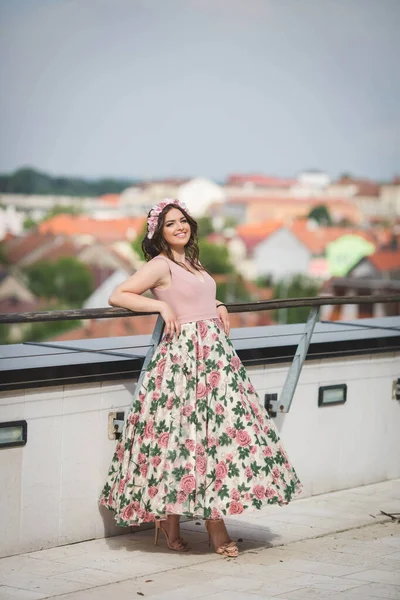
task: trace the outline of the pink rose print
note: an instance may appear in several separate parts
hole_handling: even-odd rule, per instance
[[[244,508],[241,502],[233,500],[230,504],[229,509],[229,514],[233,515],[237,514],[241,514],[243,512]]]
[[[198,321],[197,324],[200,335],[201,338],[203,339],[207,336],[208,330],[207,324],[203,321]]]
[[[257,419],[260,424],[262,424],[264,420],[263,415],[260,413],[259,412],[256,416]]]
[[[121,479],[119,483],[118,490],[119,493],[122,494],[124,490],[126,481],[125,479]]]
[[[214,485],[214,490],[218,492],[221,488],[223,483],[222,480],[216,479]]]
[[[230,494],[230,498],[237,501],[240,500],[241,495],[237,489],[232,489]]]
[[[220,359],[217,363],[217,367],[220,369],[222,369],[224,365],[222,361]]]
[[[233,455],[234,454],[230,453],[226,455],[225,459],[227,463],[229,463],[233,461]]]
[[[180,505],[181,504],[186,500],[187,496],[187,494],[183,491],[179,491],[177,497],[177,501]]]
[[[180,356],[176,354],[172,356],[172,363],[175,364],[179,364],[181,361],[180,357],[178,357]]]
[[[253,488],[253,493],[256,497],[257,499],[261,500],[264,498],[265,490],[264,486],[260,485],[255,485]]]
[[[190,474],[183,476],[180,483],[181,484],[181,488],[186,494],[190,494],[195,488],[196,484],[196,481],[194,475]]]
[[[250,421],[251,417],[250,413],[246,412],[248,413],[245,413],[245,419],[248,421]]]
[[[169,434],[168,432],[164,432],[159,436],[158,441],[159,446],[166,448],[168,447],[169,439]]]
[[[128,419],[129,424],[134,426],[135,425],[138,423],[139,419],[139,415],[135,414],[131,414]]]
[[[245,447],[249,445],[251,442],[251,438],[249,434],[246,430],[238,430],[236,436],[236,441],[241,447]]]
[[[226,465],[222,460],[221,462],[217,463],[216,468],[216,475],[217,479],[221,479],[222,480],[226,477],[228,473],[228,469]]]
[[[166,358],[164,358],[160,360],[157,365],[157,372],[159,376],[162,376],[165,370],[166,364]]]
[[[272,457],[272,449],[268,446],[267,446],[263,448],[263,452],[264,456],[268,457]]]
[[[201,456],[205,454],[205,449],[204,447],[201,443],[197,443],[196,446],[196,455]]]
[[[280,472],[278,467],[274,467],[272,470],[272,476],[274,480],[276,480],[280,478]]]
[[[122,520],[127,521],[131,520],[134,514],[134,509],[132,504],[128,504],[123,511],[122,516]]]
[[[250,451],[252,455],[256,454],[257,452],[257,448],[254,444],[254,446],[252,446]]]
[[[174,402],[172,397],[169,397],[166,403],[166,406],[167,410],[171,410],[173,407]]]
[[[195,444],[194,440],[190,439],[186,439],[185,443],[185,447],[190,451],[194,451],[195,449]]]
[[[254,432],[257,434],[261,433],[260,432],[260,429],[258,425],[256,424],[254,424],[253,427]]]
[[[288,471],[289,469],[290,471],[291,467],[290,463],[286,461],[284,464],[285,467]]]
[[[205,345],[204,347],[203,345],[203,357],[205,360],[210,356],[211,348],[209,346]]]
[[[162,384],[163,378],[161,375],[159,375],[156,377],[156,381],[155,384],[157,389],[160,389]]]
[[[154,498],[157,494],[158,492],[158,488],[155,486],[150,486],[148,490],[148,496],[149,494],[150,498]]]
[[[146,510],[142,507],[139,507],[137,510],[137,514],[140,519],[144,519],[146,514]]]
[[[167,351],[167,346],[163,346],[160,351],[161,354],[163,355],[167,354],[168,350]]]
[[[151,464],[155,467],[157,467],[159,466],[161,462],[161,458],[158,456],[154,456],[151,460]]]
[[[138,463],[141,464],[145,463],[147,461],[146,457],[143,453],[139,453],[138,458]]]
[[[144,432],[144,437],[147,439],[152,438],[153,436],[154,421],[150,421],[146,424]]]
[[[160,393],[157,391],[156,390],[153,394],[152,399],[155,401],[159,400],[160,396]]]
[[[140,391],[138,398],[140,402],[143,402],[145,398],[145,394],[141,392]]]
[[[193,409],[191,405],[185,405],[182,409],[182,411],[181,411],[184,416],[190,416],[193,411]]]
[[[188,462],[187,462],[185,466],[185,470],[190,471],[194,468],[193,467],[192,463]]]
[[[239,389],[239,391],[242,395],[244,392],[244,387],[242,383],[239,383],[238,387]]]
[[[247,466],[245,469],[245,474],[248,479],[251,479],[253,476],[253,472],[250,466]]]
[[[116,451],[119,463],[120,461],[121,463],[124,457],[124,449],[123,445],[118,442],[116,449]]]
[[[206,386],[202,383],[200,383],[197,385],[197,389],[196,393],[197,399],[201,399],[205,397],[207,394],[207,390]]]
[[[204,371],[205,371],[205,367],[204,363],[201,362],[197,367],[197,371],[200,373]]]
[[[142,464],[140,467],[140,472],[143,477],[147,477],[148,469],[148,465],[146,464]]]
[[[221,513],[214,507],[212,510],[211,515],[211,519],[220,519],[221,517]]]
[[[255,389],[253,385],[250,383],[248,387],[248,390],[249,394],[253,394],[255,393]]]
[[[263,430],[266,435],[268,435],[268,434],[270,430],[271,429],[267,426],[265,426],[264,425]]]
[[[220,373],[217,371],[212,371],[209,375],[208,377],[208,381],[212,389],[213,389],[217,388],[220,381],[221,377]]]
[[[155,521],[155,515],[151,513],[147,512],[146,511],[144,518],[143,517],[143,522],[151,522]]]
[[[203,357],[203,351],[202,346],[198,343],[200,342],[196,342],[195,345],[196,356],[197,360],[201,360]]]
[[[218,403],[216,406],[215,411],[217,415],[222,415],[224,412],[224,408],[222,404]]]
[[[232,439],[236,437],[237,433],[237,430],[233,427],[227,427],[226,430],[227,435]]]
[[[213,446],[215,446],[216,442],[215,438],[211,437],[212,436],[207,436],[207,447],[209,448]]]
[[[276,495],[275,491],[271,488],[266,488],[265,493],[265,497],[269,499],[270,498],[274,497]]]
[[[248,493],[245,493],[245,500],[247,501],[251,501],[252,497],[250,493],[246,492]]]
[[[204,456],[197,456],[196,461],[196,470],[199,474],[200,475],[205,475],[206,472],[207,460]]]
[[[240,368],[241,363],[239,357],[235,355],[231,358],[230,364],[233,370],[236,371]]]
[[[212,334],[212,338],[213,342],[217,341],[218,337],[218,336],[215,332],[213,333]]]
[[[103,497],[100,499],[100,504],[102,505],[106,505],[107,503],[106,499]]]

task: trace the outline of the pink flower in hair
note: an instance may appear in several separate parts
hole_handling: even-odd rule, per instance
[[[154,206],[152,208],[147,219],[148,231],[147,235],[148,239],[152,239],[156,229],[157,225],[158,219],[162,211],[167,205],[174,204],[178,207],[184,209],[188,214],[189,212],[185,204],[176,199],[166,198]]]

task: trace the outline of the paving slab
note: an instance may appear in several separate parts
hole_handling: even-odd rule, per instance
[[[226,519],[231,536],[237,541],[241,553],[237,559],[224,559],[209,550],[203,521],[193,520],[182,523],[182,534],[192,547],[186,554],[168,550],[162,535],[159,547],[154,546],[153,531],[149,530],[4,558],[0,560],[0,600],[43,600],[52,598],[61,600],[126,600],[142,596],[150,600],[255,600],[259,599],[302,600],[400,600],[400,524],[380,514],[380,510],[400,512],[400,479],[315,497],[296,500],[287,507],[267,507],[260,511]]]

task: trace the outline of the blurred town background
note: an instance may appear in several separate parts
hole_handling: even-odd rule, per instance
[[[180,198],[198,220],[201,261],[217,281],[219,300],[233,302],[325,295],[336,296],[390,294],[400,290],[400,81],[398,75],[400,5],[398,0],[217,0],[0,0],[0,75],[5,84],[0,102],[0,313],[106,307],[110,291],[142,265],[141,245],[148,209],[165,197]],[[77,339],[149,333],[154,326],[154,317],[74,322],[64,321],[0,327],[0,343]],[[305,321],[308,308],[231,314],[232,327]],[[399,314],[399,304],[323,307],[321,319],[341,320]]]
[[[217,281],[219,299],[225,302],[249,301],[322,295],[365,295],[394,292],[400,288],[400,178],[384,183],[354,178],[348,173],[333,181],[326,173],[316,171],[304,172],[292,180],[260,174],[231,174],[223,183],[200,177],[129,182],[116,180],[87,181],[63,177],[54,178],[31,169],[22,169],[10,175],[1,177],[0,212],[0,312],[20,312],[77,308],[106,308],[111,291],[139,268],[143,261],[141,243],[146,231],[146,214],[153,205],[165,197],[180,198],[198,221],[201,261]],[[2,329],[1,342],[78,339],[151,333],[154,325],[154,317],[73,322],[69,321],[15,326]],[[303,322],[309,309],[294,308],[288,310],[231,315],[232,327],[267,324]],[[399,314],[399,305],[324,306],[323,318],[337,320]]]

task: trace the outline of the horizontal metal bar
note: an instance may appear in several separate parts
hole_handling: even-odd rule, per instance
[[[106,355],[127,358],[131,359],[142,358],[142,355],[137,355],[112,351],[98,350],[78,347],[60,344],[55,344],[44,342],[24,342],[23,345],[27,345],[43,347],[69,351],[81,353],[90,353]]]
[[[321,297],[289,298],[277,300],[260,301],[247,303],[235,303],[227,305],[228,311],[232,313],[237,313],[279,309],[286,308],[308,307],[359,304],[367,304],[400,302],[400,293],[399,294],[387,295],[329,297],[325,296]],[[0,313],[0,324],[26,323],[71,320],[98,319],[107,318],[130,317],[147,316],[157,314],[157,312],[135,312],[120,308],[99,308],[97,309],[84,309],[53,311],[48,311],[17,313]]]
[[[324,320],[319,321],[323,324],[336,325],[351,326],[368,329],[375,330],[380,330],[393,331],[400,332],[400,328],[396,327],[381,326],[365,324],[361,324],[357,322],[332,321]]]

